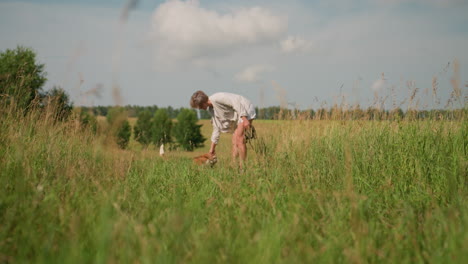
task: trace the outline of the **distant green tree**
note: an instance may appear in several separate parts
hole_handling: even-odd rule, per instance
[[[167,113],[168,114],[170,118],[175,118],[177,116],[174,112],[174,108],[172,106],[168,106],[166,109]]]
[[[186,150],[191,151],[198,147],[202,147],[205,140],[201,133],[201,125],[197,125],[198,119],[195,110],[191,110],[182,108],[179,113],[177,117],[177,122],[174,127],[174,135],[178,143],[182,148]]]
[[[81,127],[85,129],[89,128],[93,133],[96,133],[97,131],[97,120],[93,113],[89,110],[83,109],[81,109],[79,117],[80,123],[81,123]]]
[[[145,110],[145,111],[140,112],[137,117],[138,118],[134,128],[134,136],[136,141],[140,143],[145,147],[146,147],[151,143],[152,137],[152,116],[150,111],[149,110]]]
[[[7,98],[8,102],[14,102],[22,109],[26,109],[35,98],[41,94],[42,88],[47,79],[46,80],[44,69],[44,64],[38,64],[36,61],[36,55],[34,51],[28,48],[19,46],[13,50],[8,49],[4,52],[0,52],[0,92],[1,98]]]
[[[128,145],[131,135],[131,127],[128,121],[128,116],[124,108],[120,107],[112,107],[108,112],[107,116],[107,120],[110,125],[112,134],[115,138],[117,143],[120,148],[125,149]]]
[[[94,108],[94,114],[97,115],[103,116],[107,116],[109,108],[110,107],[102,106],[98,106]]]
[[[390,116],[391,120],[402,120],[404,117],[404,113],[402,109],[400,108],[395,108],[397,109],[393,109],[390,113]]]
[[[124,107],[127,112],[128,117],[137,117],[137,106],[127,105]]]
[[[68,95],[61,87],[54,86],[53,88],[45,93],[43,97],[43,106],[50,109],[47,110],[53,111],[56,119],[62,121],[69,117],[71,113],[73,108],[73,104],[70,100]]]
[[[161,144],[165,144],[173,142],[172,141],[172,129],[173,123],[166,110],[161,108],[161,109],[156,110],[152,122],[152,140],[155,145],[159,147]]]
[[[131,127],[128,121],[126,120],[125,120],[118,129],[117,132],[117,142],[118,146],[122,149],[126,149],[128,145],[131,135]]]

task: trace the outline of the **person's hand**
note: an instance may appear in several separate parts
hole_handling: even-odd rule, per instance
[[[215,157],[215,150],[210,150],[208,153],[213,157],[214,155]]]

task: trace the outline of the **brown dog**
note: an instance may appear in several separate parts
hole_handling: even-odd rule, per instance
[[[196,157],[194,157],[194,162],[198,165],[208,165],[212,167],[217,163],[217,157],[214,155],[209,154],[211,153],[207,153]]]

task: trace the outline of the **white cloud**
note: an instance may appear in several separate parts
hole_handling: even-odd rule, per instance
[[[284,40],[280,42],[281,49],[284,53],[301,52],[306,52],[311,50],[312,46],[312,42],[304,39],[301,37],[294,36],[290,36]]]
[[[272,66],[268,65],[251,65],[242,71],[237,74],[236,74],[235,78],[237,81],[244,82],[255,82],[261,80],[260,75],[263,73],[273,71],[274,69]]]
[[[259,7],[245,8],[223,14],[200,7],[198,1],[188,1],[172,0],[161,4],[154,12],[152,18],[152,26],[150,37],[155,46],[158,59],[171,62],[175,61],[212,58],[231,54],[241,48],[254,45],[276,42],[287,28],[287,19],[282,16],[276,15],[267,9]]]

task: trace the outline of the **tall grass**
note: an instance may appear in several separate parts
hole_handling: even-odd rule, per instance
[[[224,134],[218,147],[219,163],[212,169],[194,166],[187,154],[174,152],[162,160],[155,151],[132,148],[124,151],[108,144],[106,138],[81,129],[75,120],[59,123],[48,120],[46,115],[36,110],[22,116],[3,108],[0,123],[0,263],[175,263],[186,262],[275,263],[314,262],[461,263],[468,258],[468,159],[468,125],[466,121],[263,121],[255,121],[259,138],[249,145],[248,169],[243,175],[229,167],[230,137]],[[205,122],[202,132],[209,138],[209,123]]]

